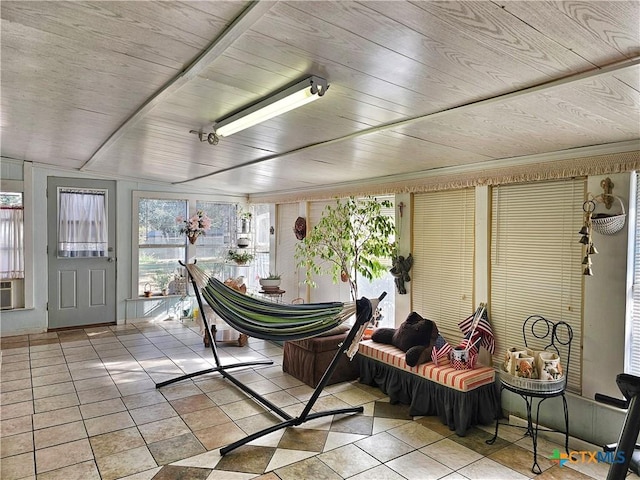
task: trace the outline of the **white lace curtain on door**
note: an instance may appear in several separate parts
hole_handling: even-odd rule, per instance
[[[107,226],[106,195],[104,191],[90,190],[64,190],[59,193],[58,256],[63,257],[105,257],[107,252]]]
[[[0,278],[4,280],[13,279],[24,278],[24,258],[23,235],[23,211],[22,207],[3,207],[0,210],[0,238],[2,245],[0,249]]]

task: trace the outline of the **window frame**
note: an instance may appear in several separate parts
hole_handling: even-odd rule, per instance
[[[240,207],[247,209],[252,207],[244,203],[245,198],[241,200],[227,196],[212,196],[204,194],[191,194],[134,190],[132,196],[132,230],[131,235],[132,249],[130,299],[140,298],[140,293],[138,289],[139,281],[139,265],[140,251],[151,247],[140,248],[139,237],[140,220],[139,215],[139,207],[141,199],[186,201],[186,218],[196,214],[198,202],[228,204],[236,207],[236,215]],[[185,247],[184,263],[196,259],[197,245],[189,243],[185,235],[184,243],[158,244],[162,247]],[[255,253],[265,254],[269,262],[269,251],[256,252],[254,242],[249,248]],[[230,238],[229,248],[236,248],[236,238]],[[248,278],[250,284],[254,279]],[[255,276],[252,271],[249,275]]]
[[[34,210],[32,194],[33,190],[33,168],[31,163],[25,162],[21,165],[22,173],[22,179],[0,179],[0,190],[8,192],[22,193],[23,203],[23,225],[24,259],[24,275],[22,289],[22,306],[2,311],[5,313],[22,310],[29,310],[34,309],[35,305],[34,293],[35,291],[34,283],[35,279],[34,275],[33,234],[33,214]]]
[[[9,210],[22,211],[22,217],[19,222],[20,228],[20,236],[22,241],[22,245],[15,246],[11,241],[8,246],[5,241],[0,248],[13,251],[16,249],[22,249],[19,253],[22,257],[22,264],[19,270],[11,269],[15,271],[19,272],[21,276],[10,276],[5,278],[0,275],[0,281],[11,281],[21,279],[23,280],[25,275],[24,268],[24,255],[25,251],[24,238],[24,193],[22,192],[8,191],[0,188],[0,195],[12,195],[16,197],[19,196],[20,200],[19,206],[10,205],[4,206],[3,204],[0,208]],[[10,223],[16,223],[16,220],[9,220]]]
[[[625,324],[624,373],[640,376],[640,187],[640,172],[636,171],[631,173],[632,177],[629,198],[634,200],[629,202],[628,215],[629,226],[628,231],[628,247],[627,304]],[[638,300],[636,303],[635,296]]]

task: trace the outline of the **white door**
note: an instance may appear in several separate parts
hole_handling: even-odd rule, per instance
[[[116,319],[115,285],[116,280],[115,223],[115,181],[110,181],[49,177],[48,182],[48,325],[49,329],[97,324],[114,323]]]

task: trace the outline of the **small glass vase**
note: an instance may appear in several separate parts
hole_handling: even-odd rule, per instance
[[[192,235],[188,235],[189,242],[192,244],[195,244],[197,240],[198,236],[199,235],[193,234]]]

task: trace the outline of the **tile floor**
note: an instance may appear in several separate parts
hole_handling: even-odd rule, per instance
[[[521,428],[506,426],[500,428],[500,437],[493,446],[485,444],[493,427],[472,428],[464,438],[454,435],[434,417],[410,418],[404,405],[391,405],[379,390],[352,381],[327,387],[316,404],[316,411],[363,405],[364,414],[320,418],[296,427],[277,431],[220,457],[219,448],[279,421],[218,374],[209,374],[157,389],[154,383],[213,366],[212,352],[205,348],[192,323],[165,321],[81,329],[1,338],[1,480],[33,479],[44,480],[81,480],[266,479],[270,480],[329,479],[522,479],[536,477],[530,472],[532,444]],[[223,363],[271,358],[273,365],[234,370],[235,376],[294,417],[300,413],[313,390],[281,370],[282,348],[274,343],[251,338],[245,347],[221,345],[218,351]],[[540,479],[597,479],[606,477],[607,465],[589,463],[561,467],[547,459],[558,445],[541,438],[539,447]]]

